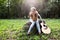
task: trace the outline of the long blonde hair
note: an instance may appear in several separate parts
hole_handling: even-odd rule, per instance
[[[33,11],[31,10],[36,10],[36,8],[35,7],[31,7],[32,8],[29,10]]]

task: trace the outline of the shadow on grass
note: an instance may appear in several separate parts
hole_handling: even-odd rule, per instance
[[[28,40],[60,40],[60,33],[59,35],[60,31],[60,30],[53,31],[52,29],[52,32],[49,34],[45,34],[43,33],[39,35],[35,34],[34,35],[32,34],[28,36],[27,37],[27,32],[19,32],[23,35],[20,35],[20,39],[23,40],[21,39]]]
[[[26,31],[22,30],[16,30],[18,31],[14,30],[9,30],[11,31],[7,30],[5,31],[3,30],[2,29],[2,34],[0,35],[0,39],[3,40],[4,37],[4,40],[8,40],[9,38],[14,40],[14,39],[19,40],[60,40],[60,30],[52,30],[51,34],[45,35],[47,34],[43,34],[43,33],[39,35],[35,34],[32,34],[28,36]],[[13,34],[10,34],[11,33]],[[11,37],[12,38],[10,38],[10,37]]]

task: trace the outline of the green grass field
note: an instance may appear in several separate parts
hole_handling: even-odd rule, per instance
[[[23,29],[22,29],[24,25],[24,24],[28,22],[28,19],[0,19],[0,40],[41,40],[39,39],[46,40],[60,40],[60,19],[44,19],[46,22],[47,26],[51,28],[51,34],[48,35],[42,34],[42,36],[40,35],[34,35],[28,36],[27,37],[26,32],[25,33]]]

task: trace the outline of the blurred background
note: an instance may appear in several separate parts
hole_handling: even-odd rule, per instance
[[[0,0],[0,40],[41,40],[39,39],[44,40],[60,40],[60,0]],[[30,9],[32,6],[36,7],[37,10],[42,17],[44,21],[45,20],[47,25],[51,30],[51,34],[47,35],[42,34],[40,38],[40,35],[31,35],[29,38],[26,34],[28,33],[23,29],[25,26],[25,25],[28,21],[28,16]]]
[[[30,7],[34,6],[35,7],[36,7],[39,13],[42,17],[43,18],[60,18],[60,0],[0,0],[0,19],[10,19],[23,18],[28,18],[28,14],[30,10]]]

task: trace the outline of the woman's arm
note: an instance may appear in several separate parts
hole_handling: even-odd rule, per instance
[[[42,19],[41,18],[41,17],[39,13],[37,12],[39,11],[36,11],[38,15],[38,18]]]
[[[30,11],[28,17],[31,18],[31,13]]]

